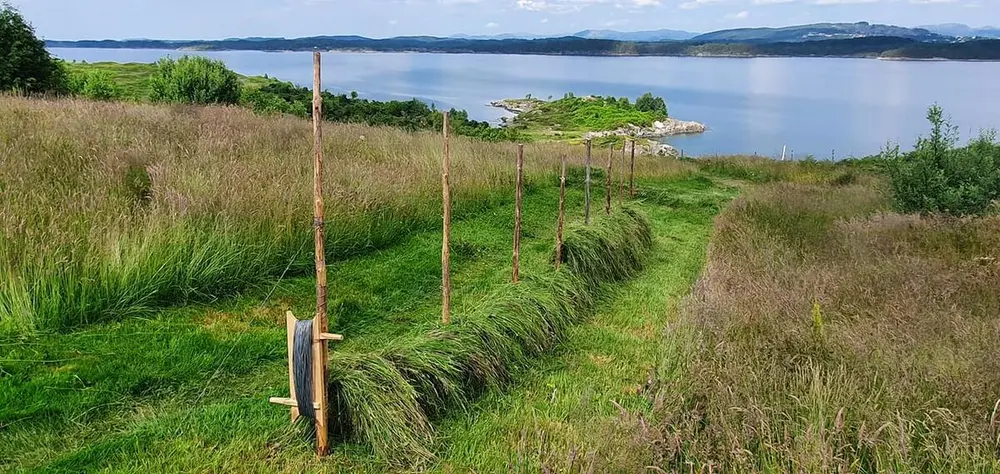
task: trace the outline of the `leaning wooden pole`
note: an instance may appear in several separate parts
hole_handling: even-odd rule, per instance
[[[563,155],[561,162],[560,190],[556,240],[555,265],[556,271],[560,268],[562,259],[563,247],[564,220],[565,206],[566,174],[566,157]]]
[[[449,177],[450,165],[449,120],[449,112],[445,111],[443,117],[444,155],[442,165],[443,218],[442,263],[442,325],[450,324],[451,318],[450,310],[451,306],[450,254],[451,214],[452,209]]]
[[[612,143],[610,147],[610,153],[609,155],[606,173],[606,194],[605,211],[608,216],[611,212],[613,187],[612,174],[612,167],[614,155],[614,144]]]
[[[325,239],[323,188],[323,155],[321,73],[321,52],[314,52],[313,97],[314,163],[314,209],[315,255],[317,302],[316,314],[313,326],[313,369],[314,399],[318,406],[315,423],[317,442],[317,455],[324,456],[328,451],[327,389],[326,379],[327,367],[327,342],[321,336],[328,331],[327,312],[327,274],[324,243]]]
[[[635,172],[635,141],[634,138],[631,142],[631,156],[630,169],[629,180],[630,198],[634,198],[636,190],[635,187],[635,178],[634,180]]]
[[[586,165],[585,188],[585,224],[589,226],[591,219],[590,220],[591,197],[591,139],[586,139]]]
[[[515,219],[513,243],[513,254],[512,277],[513,283],[519,283],[520,277],[520,245],[522,225],[523,169],[523,160],[524,144],[519,144],[518,148],[516,166],[515,212]]]

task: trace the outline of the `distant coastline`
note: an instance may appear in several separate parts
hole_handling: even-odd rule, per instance
[[[978,39],[965,41],[937,42],[895,37],[868,37],[789,42],[725,42],[688,40],[682,41],[637,42],[573,37],[532,39],[476,39],[421,37],[405,37],[382,39],[348,36],[288,39],[236,39],[203,41],[123,40],[46,41],[46,46],[56,48],[159,49],[195,52],[212,51],[255,51],[276,52],[311,51],[417,53],[496,54],[615,57],[694,57],[727,58],[788,57],[898,59],[916,60],[963,60],[1000,61],[1000,39]]]

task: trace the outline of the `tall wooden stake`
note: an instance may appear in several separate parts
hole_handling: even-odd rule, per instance
[[[586,139],[586,166],[585,189],[585,224],[589,226],[591,219],[590,220],[591,197],[591,139]]]
[[[636,189],[635,188],[635,182],[634,178],[635,170],[635,141],[634,138],[631,142],[631,156],[630,171],[629,180],[630,198],[634,198]]]
[[[564,220],[565,202],[566,176],[566,157],[563,155],[561,166],[560,190],[558,216],[556,246],[556,254],[555,267],[557,271],[560,267],[562,259],[563,243]]]
[[[612,179],[612,166],[614,154],[614,145],[612,142],[610,149],[611,150],[609,156],[606,173],[606,201],[605,210],[607,215],[610,215],[612,202],[612,188],[613,184]]]
[[[328,332],[327,311],[327,274],[324,243],[325,237],[324,226],[323,175],[322,101],[321,90],[321,52],[314,52],[313,97],[314,162],[314,208],[315,256],[317,295],[317,309],[313,326],[314,358],[313,368],[314,398],[319,406],[316,412],[317,455],[324,456],[327,452],[328,446],[326,373],[327,369],[327,342],[321,338],[321,334]]]
[[[522,205],[523,183],[523,160],[524,144],[519,144],[518,149],[516,167],[517,168],[515,198],[515,221],[513,251],[513,260],[512,279],[513,283],[519,283],[520,275],[519,269],[520,257],[520,246],[522,222]]]
[[[444,155],[442,165],[443,218],[442,265],[442,293],[443,300],[442,311],[442,324],[450,324],[451,318],[450,311],[451,295],[450,272],[450,252],[451,208],[450,184],[449,180],[450,164],[449,121],[449,112],[445,111],[443,117]]]

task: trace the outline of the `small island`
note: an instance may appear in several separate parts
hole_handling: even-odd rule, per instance
[[[637,98],[634,103],[625,97],[577,96],[569,93],[560,99],[544,100],[528,96],[521,99],[507,99],[490,102],[491,106],[501,108],[515,115],[511,118],[503,117],[502,126],[516,131],[520,134],[537,140],[566,141],[598,140],[601,144],[623,141],[628,138],[644,139],[647,143],[636,142],[644,152],[659,154],[674,154],[674,149],[658,140],[666,136],[703,133],[706,129],[706,125],[696,122],[679,120],[669,116],[666,104],[663,98],[647,93]]]

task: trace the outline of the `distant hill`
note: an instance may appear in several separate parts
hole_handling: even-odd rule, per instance
[[[951,23],[949,24],[928,25],[918,27],[932,32],[937,34],[956,37],[973,37],[1000,38],[1000,27],[990,27],[974,28],[964,24]]]
[[[635,41],[639,42],[656,41],[666,41],[687,40],[697,36],[700,34],[681,30],[660,29],[656,30],[629,32],[621,32],[613,30],[584,30],[573,34],[572,36],[589,39],[601,39],[623,41]]]
[[[682,41],[636,42],[567,37],[528,40],[520,39],[488,40],[424,37],[374,39],[352,36],[264,40],[166,42],[153,40],[127,41],[46,41],[48,47],[71,47],[192,50],[310,51],[314,50],[341,51],[468,53],[602,56],[695,56],[740,57],[774,56],[791,57],[850,57],[916,59],[959,59],[1000,60],[1000,40],[986,39],[956,41],[950,40],[926,42],[908,38],[876,36],[808,41],[763,42],[743,41]]]
[[[888,25],[872,24],[865,22],[857,23],[822,23],[775,28],[743,28],[717,31],[696,36],[692,41],[713,42],[738,42],[759,43],[796,42],[873,37],[893,37],[927,42],[944,41],[950,41],[952,38],[920,28],[910,28]]]
[[[516,39],[537,39],[554,37],[569,36],[567,35],[542,35],[526,33],[503,33],[505,34],[487,35],[478,35],[458,34],[447,37],[449,38],[458,39],[481,40],[493,40]]]

